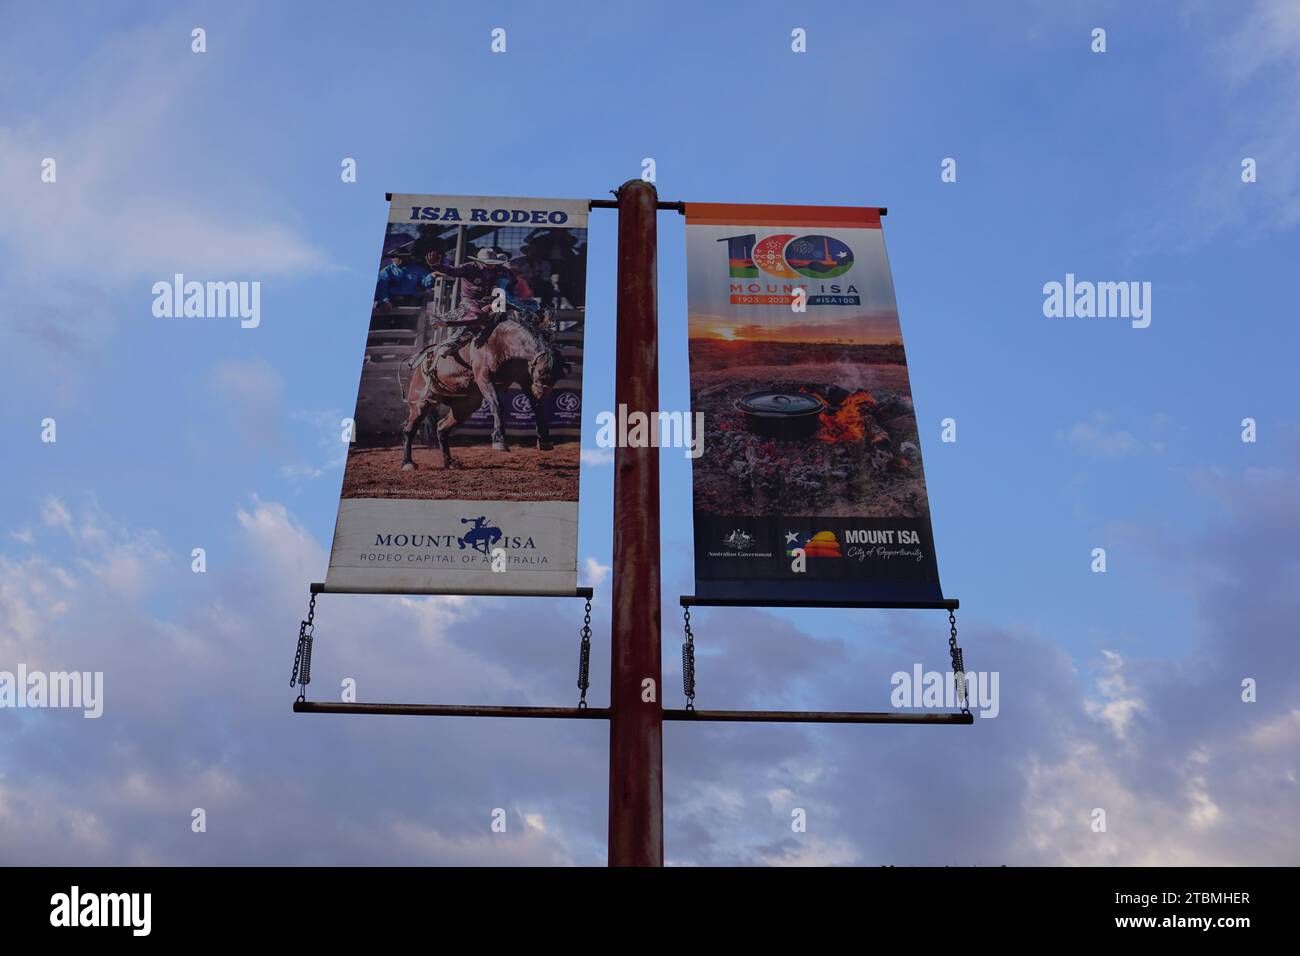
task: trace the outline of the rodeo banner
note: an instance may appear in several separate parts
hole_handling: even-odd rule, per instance
[[[326,588],[339,591],[475,594],[533,592],[572,594],[576,585],[583,330],[584,325],[588,201],[394,194],[380,259]]]
[[[927,601],[941,598],[919,439],[896,303],[878,208],[686,204],[691,406],[704,420],[703,453],[693,464],[696,595],[700,597],[760,601]]]

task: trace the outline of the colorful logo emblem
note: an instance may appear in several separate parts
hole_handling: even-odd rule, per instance
[[[758,240],[756,233],[717,240],[728,244],[729,274],[731,278],[759,278],[760,271],[781,279],[797,279],[801,277],[824,279],[837,277],[848,271],[854,263],[853,251],[846,243],[832,236],[817,234],[798,236],[791,234],[777,234]]]
[[[834,532],[828,531],[822,531],[809,536],[801,544],[797,543],[786,551],[786,557],[794,557],[794,549],[803,548],[806,558],[842,558],[839,543]]]

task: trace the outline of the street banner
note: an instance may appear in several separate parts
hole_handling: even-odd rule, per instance
[[[381,252],[326,587],[330,591],[448,594],[572,593],[576,587],[583,331],[585,314],[587,200],[574,200],[393,194]]]
[[[761,602],[927,602],[941,598],[918,431],[896,303],[878,209],[688,203],[686,208],[691,412],[704,426],[703,452],[693,463],[695,585],[697,597]]]

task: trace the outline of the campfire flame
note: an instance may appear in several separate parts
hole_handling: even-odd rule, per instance
[[[821,427],[817,436],[821,441],[834,444],[849,442],[862,443],[867,436],[867,428],[864,413],[877,403],[868,391],[860,390],[849,395],[833,413],[829,408],[820,414]]]

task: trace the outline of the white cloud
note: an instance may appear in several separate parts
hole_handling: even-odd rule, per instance
[[[493,721],[447,721],[431,739],[427,720],[289,716],[286,676],[308,583],[324,569],[327,551],[281,504],[254,499],[236,512],[236,539],[222,566],[196,577],[181,560],[154,567],[155,588],[179,596],[174,616],[162,617],[103,585],[92,557],[157,542],[153,531],[127,527],[96,508],[58,505],[55,524],[96,530],[70,538],[79,558],[66,567],[48,558],[0,559],[0,658],[105,671],[105,715],[111,746],[71,721],[43,720],[39,732],[5,739],[0,758],[26,768],[23,778],[0,781],[0,840],[12,861],[221,864],[253,862],[599,864],[603,857],[607,730]],[[966,633],[986,665],[1003,673],[1002,715],[966,732],[866,736],[857,729],[705,726],[667,729],[667,853],[673,864],[848,865],[868,863],[1214,864],[1295,862],[1300,832],[1293,812],[1300,713],[1209,692],[1226,679],[1205,659],[1184,674],[1106,651],[1093,687],[1083,687],[1054,640],[975,626]],[[318,605],[312,698],[334,697],[345,675],[357,679],[361,699],[552,703],[572,686],[572,609],[512,600],[323,595]],[[932,644],[933,635],[882,621],[888,640],[857,642],[856,649],[812,639],[793,622],[755,611],[727,611],[724,627],[701,616],[707,693],[720,706],[864,706],[862,674],[883,673]],[[1234,598],[1231,676],[1270,658],[1241,659],[1257,632],[1282,635],[1267,607],[1244,618]],[[220,811],[222,840],[196,839],[187,827],[190,806]],[[510,807],[507,834],[490,833],[490,808]],[[968,822],[955,837],[944,829],[957,800]],[[792,808],[808,812],[808,833],[790,830]],[[282,774],[284,754],[304,746],[292,777]],[[1090,812],[1107,810],[1108,832],[1093,833]],[[1205,720],[1188,719],[1191,705],[1210,709]],[[860,812],[860,794],[870,788],[872,812]]]
[[[1127,429],[1111,426],[1108,416],[1098,413],[1089,421],[1074,424],[1065,435],[1066,440],[1076,449],[1092,456],[1117,458],[1140,453],[1161,453],[1164,449],[1163,443],[1143,441],[1136,437]]]
[[[188,109],[204,73],[183,62],[181,68],[168,56],[187,32],[170,20],[106,39],[80,59],[81,69],[41,87],[40,113],[0,128],[0,236],[13,272],[33,280],[49,274],[66,274],[70,255],[75,256],[77,277],[116,283],[167,278],[174,269],[201,278],[259,277],[316,270],[323,256],[293,228],[272,218],[239,213],[202,185],[219,166],[204,151],[201,129],[209,114]],[[183,178],[160,176],[158,150],[164,144]],[[57,181],[41,182],[41,163],[47,156],[57,162]]]
[[[283,477],[292,481],[313,481],[330,474],[340,475],[346,464],[349,447],[342,439],[343,428],[341,415],[335,412],[313,413],[299,413],[290,416],[295,422],[304,423],[314,430],[316,437],[316,449],[320,451],[323,460],[320,464],[298,461],[281,466],[280,472]]]
[[[42,503],[42,521],[47,527],[60,529],[68,535],[78,555],[78,562],[98,582],[123,598],[138,597],[150,589],[157,568],[168,559],[157,535],[151,532],[137,533],[108,517],[93,500],[81,507],[75,517],[70,507],[56,497],[50,495]],[[27,531],[27,543],[32,543],[34,537]]]
[[[260,557],[277,580],[286,582],[308,578],[310,584],[311,569],[324,568],[326,561],[325,552],[311,535],[302,527],[292,522],[285,507],[280,503],[262,501],[254,496],[249,506],[237,509],[235,518],[250,540],[254,542]]]
[[[862,865],[861,855],[857,847],[846,840],[828,840],[813,836],[786,842],[776,847],[760,851],[755,862],[771,866],[821,867],[833,866],[849,866]]]
[[[27,654],[42,636],[47,625],[63,616],[67,610],[75,582],[66,571],[41,557],[34,557],[22,562],[15,562],[0,554],[0,652],[4,652],[0,660],[16,661],[20,654]]]
[[[601,564],[595,557],[586,557],[584,564],[584,586],[597,587],[605,581],[612,569],[610,565]]]
[[[1102,699],[1089,699],[1084,701],[1086,712],[1106,725],[1118,740],[1128,740],[1128,727],[1134,717],[1146,710],[1146,706],[1125,678],[1123,657],[1113,650],[1103,650],[1104,671],[1097,681],[1097,689]]]
[[[182,271],[192,278],[262,278],[315,271],[325,266],[325,256],[291,225],[279,220],[272,201],[261,205],[265,212],[244,213],[197,183],[212,182],[214,174],[230,174],[203,146],[212,134],[207,111],[191,109],[209,74],[171,59],[189,29],[167,20],[106,36],[78,58],[78,68],[50,73],[41,86],[38,112],[8,117],[0,132],[0,238],[10,303],[22,299],[75,314],[75,322],[48,315],[33,325],[21,308],[6,308],[0,323],[11,323],[66,350],[78,350],[87,335],[85,326],[100,327],[103,310],[101,287],[135,283],[147,311],[150,284]],[[56,182],[42,182],[42,163],[46,158],[56,160]],[[171,163],[160,164],[160,147],[164,147]]]
[[[47,527],[56,527],[61,528],[70,534],[74,533],[71,527],[71,514],[66,506],[57,497],[49,496],[42,502],[42,520]]]
[[[1300,222],[1300,154],[1294,146],[1300,139],[1300,114],[1294,105],[1300,97],[1300,5],[1293,0],[1258,0],[1252,5],[1234,5],[1233,12],[1245,12],[1234,27],[1224,19],[1222,7],[1210,3],[1204,8],[1210,18],[1201,20],[1200,31],[1211,36],[1226,33],[1226,38],[1214,52],[1228,104],[1216,113],[1220,118],[1212,141],[1216,147],[1205,159],[1189,161],[1172,170],[1169,188],[1162,196],[1164,207],[1175,212],[1155,211],[1146,214],[1153,224],[1138,241],[1145,249],[1194,248],[1226,230],[1258,234],[1290,229]],[[1240,162],[1248,157],[1257,161],[1257,182],[1242,183]]]
[[[481,865],[485,862],[508,866],[562,866],[575,864],[573,858],[548,835],[538,816],[534,814],[507,813],[507,829],[502,833],[491,833],[487,826],[487,815],[481,833],[453,836],[414,821],[399,821],[393,825],[391,837],[399,856],[417,860],[433,859],[451,865]]]
[[[186,561],[158,568],[158,585],[179,597],[178,620],[160,619],[129,595],[104,585],[91,557],[157,538],[148,529],[127,529],[100,511],[93,516],[99,535],[73,544],[84,559],[64,570],[42,557],[17,563],[0,554],[0,660],[104,672],[104,737],[51,714],[34,733],[10,736],[0,742],[0,760],[25,767],[23,777],[0,779],[0,839],[9,861],[104,863],[228,863],[240,860],[559,865],[598,862],[584,833],[605,802],[585,780],[603,758],[604,744],[556,741],[553,727],[503,727],[496,721],[451,721],[430,747],[423,723],[290,716],[287,677],[298,621],[307,603],[306,583],[324,570],[325,550],[280,504],[255,500],[236,511],[237,540],[223,567],[192,576]],[[520,652],[536,644],[537,631],[569,630],[569,615],[487,599],[326,595],[318,602],[313,697],[333,697],[344,674],[357,679],[364,700],[531,701],[568,690],[572,658],[549,651],[555,673],[520,673],[490,649],[500,627]],[[491,834],[487,809],[496,805],[504,786],[528,809],[511,812],[508,834]],[[222,822],[220,840],[189,832],[189,810],[202,806]],[[307,739],[335,742],[303,752],[296,775],[283,774],[284,756]],[[70,526],[78,528],[81,509],[64,506]]]
[[[145,17],[145,26],[123,32],[80,23],[81,38],[65,41],[78,51],[51,70],[48,53],[42,60],[39,95],[27,96],[28,114],[10,111],[0,123],[0,282],[7,307],[0,310],[0,349],[20,352],[26,359],[14,374],[36,380],[56,369],[64,395],[82,397],[95,379],[66,373],[69,361],[91,364],[111,345],[125,320],[150,316],[153,284],[183,273],[189,280],[268,281],[336,268],[298,223],[280,193],[262,185],[247,158],[213,146],[213,126],[229,123],[239,139],[255,135],[240,128],[219,88],[206,85],[214,74],[201,68],[202,57],[188,53],[189,23]],[[57,181],[41,182],[44,159],[56,161]],[[4,63],[10,77],[33,71],[11,58]],[[102,34],[85,50],[86,35]]]
[[[1293,709],[1272,719],[1266,719],[1253,727],[1248,738],[1252,747],[1265,751],[1300,745],[1300,710]]]
[[[1300,64],[1300,5],[1291,0],[1258,0],[1237,30],[1228,37],[1222,52],[1224,70],[1238,82],[1243,82],[1263,70],[1274,67],[1286,72]]]
[[[612,449],[607,449],[599,448],[597,449],[582,449],[580,456],[581,463],[592,466],[601,466],[613,464],[614,459],[614,453]]]

